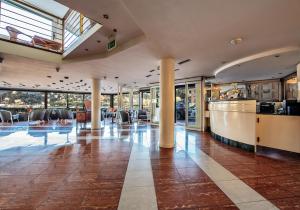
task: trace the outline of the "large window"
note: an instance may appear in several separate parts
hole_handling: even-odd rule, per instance
[[[113,108],[117,109],[118,107],[118,95],[113,95],[113,105],[114,107]]]
[[[67,93],[61,93],[49,92],[48,95],[48,108],[67,108]]]
[[[62,20],[58,19],[54,17],[32,8],[13,0],[1,0],[0,15],[0,35],[4,38],[10,39],[12,41],[21,42],[21,43],[30,45],[37,46],[57,51],[60,50],[60,45],[58,44],[56,48],[50,47],[44,44],[45,40],[52,40],[56,42],[61,43],[62,41]]]
[[[101,95],[101,107],[104,108],[109,108],[110,106],[110,95]]]
[[[41,92],[37,92],[19,91],[1,90],[0,93],[0,108],[44,108],[45,93]]]
[[[129,110],[130,108],[130,94],[128,93],[124,93],[123,95],[122,93],[123,99],[123,109]]]
[[[139,92],[134,92],[133,95],[133,109],[135,110],[139,110]]]
[[[79,109],[83,108],[83,95],[81,94],[68,94],[68,107],[72,109]]]
[[[150,92],[142,92],[142,107],[145,111],[146,110],[150,111],[151,107],[151,96]]]

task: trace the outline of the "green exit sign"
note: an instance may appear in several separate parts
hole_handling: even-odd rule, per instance
[[[107,50],[110,51],[115,48],[116,48],[116,40],[114,39],[110,41],[107,45]]]

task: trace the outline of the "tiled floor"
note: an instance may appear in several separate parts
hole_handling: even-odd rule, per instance
[[[150,125],[140,124],[118,126],[106,123],[100,131],[93,131],[70,124],[64,125],[50,124],[40,127],[28,127],[23,125],[11,127],[0,127],[0,209],[120,209],[239,209],[269,209],[274,204],[272,208],[289,209],[300,209],[300,160],[296,158],[285,159],[277,156],[272,158],[262,155],[257,155],[228,146],[213,140],[209,134],[192,131],[186,131],[181,127],[176,127],[176,147],[172,149],[160,149],[158,145],[159,129]],[[247,191],[236,194],[240,186]],[[250,193],[253,198],[244,198]],[[252,199],[256,202],[248,202]]]

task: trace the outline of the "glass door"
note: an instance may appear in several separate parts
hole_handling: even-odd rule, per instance
[[[187,111],[186,112],[186,128],[196,129],[200,129],[201,122],[200,107],[201,87],[201,85],[200,80],[199,82],[187,83],[186,84],[186,107]]]
[[[151,91],[151,122],[155,124],[159,124],[160,116],[160,103],[159,105],[160,100],[159,87],[152,87],[150,91]]]
[[[181,125],[185,125],[186,115],[186,102],[185,104],[186,98],[186,94],[185,85],[175,86],[175,101],[176,99],[175,108],[175,116],[176,124]]]

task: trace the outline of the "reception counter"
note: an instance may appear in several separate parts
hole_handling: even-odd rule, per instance
[[[209,107],[211,132],[215,138],[225,143],[252,151],[256,151],[256,145],[277,149],[293,152],[300,153],[300,116],[274,115],[256,114],[256,100],[243,100],[241,101],[224,101],[210,102]]]

